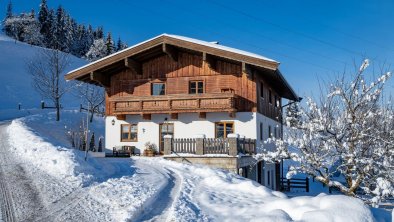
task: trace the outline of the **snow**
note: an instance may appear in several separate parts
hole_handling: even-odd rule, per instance
[[[27,71],[27,67],[26,63],[36,56],[37,54],[42,48],[34,46],[11,39],[0,32],[0,81],[2,84],[2,95],[0,98],[0,110],[7,109],[17,109],[19,103],[21,103],[23,109],[28,108],[39,108],[42,98],[38,93],[34,91],[31,82],[31,76]],[[72,95],[70,94],[65,96],[64,100],[62,102],[63,106],[65,104],[75,107],[79,107],[79,101]],[[70,65],[66,71],[87,63],[86,61],[70,55]],[[1,114],[0,118],[4,117]]]
[[[9,126],[7,131],[12,154],[30,167],[25,168],[34,176],[45,201],[45,206],[51,217],[59,221],[73,220],[108,221],[274,221],[374,221],[374,216],[369,208],[357,199],[341,195],[332,195],[302,196],[291,198],[280,192],[273,191],[255,182],[224,170],[214,169],[205,166],[189,165],[165,160],[161,158],[134,157],[130,158],[88,158],[87,163],[83,159],[84,153],[74,149],[70,149],[64,137],[65,125],[70,126],[79,121],[84,115],[74,111],[62,111],[63,120],[59,123],[53,121],[55,114],[51,112],[45,112],[14,120]],[[101,117],[96,117],[91,127],[100,135]],[[378,212],[376,218],[384,221],[388,216]],[[77,197],[79,201],[72,201]]]
[[[129,47],[125,49],[112,54],[108,56],[95,61],[86,65],[73,70],[68,73],[68,74],[85,68],[89,66],[93,65],[109,58],[115,56],[131,49],[139,46],[158,38],[165,36],[197,44],[214,48],[247,56],[253,57],[259,59],[265,60],[271,62],[278,63],[278,62],[269,58],[260,55],[245,51],[225,46],[214,43],[191,38],[177,35],[173,35],[164,33],[162,34],[157,36]]]

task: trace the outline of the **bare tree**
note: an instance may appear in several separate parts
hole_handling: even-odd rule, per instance
[[[77,86],[78,97],[79,95],[88,106],[89,107],[86,107],[90,114],[90,120],[88,121],[92,122],[93,120],[94,113],[101,113],[105,99],[105,95],[104,88],[90,84],[84,83],[82,83]]]
[[[266,160],[277,160],[283,158],[289,158],[298,163],[291,166],[287,176],[290,177],[298,172],[306,173],[327,186],[337,189],[346,195],[358,197],[373,205],[377,205],[381,200],[394,195],[394,177],[393,173],[394,157],[394,113],[392,108],[381,99],[384,86],[390,76],[390,72],[385,72],[374,81],[368,82],[365,77],[365,71],[370,63],[366,59],[354,75],[345,75],[327,86],[327,92],[322,94],[320,101],[316,102],[309,98],[305,107],[301,108],[297,115],[301,119],[294,119],[294,115],[288,115],[285,122],[289,128],[285,139],[273,139],[278,149],[274,152],[268,152],[260,156]]]
[[[42,49],[35,57],[33,60],[29,61],[27,65],[28,71],[32,77],[32,84],[34,88],[43,98],[51,100],[54,104],[56,111],[56,120],[59,121],[60,119],[60,102],[62,97],[72,88],[71,84],[66,82],[63,78],[64,72],[67,67],[70,63],[68,54],[61,52],[58,50]]]

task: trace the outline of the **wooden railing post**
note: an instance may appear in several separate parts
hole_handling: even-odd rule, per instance
[[[230,134],[227,136],[229,147],[229,155],[232,156],[237,156],[238,154],[238,134]]]
[[[164,155],[170,155],[172,150],[172,141],[173,143],[172,135],[165,135],[164,138]]]

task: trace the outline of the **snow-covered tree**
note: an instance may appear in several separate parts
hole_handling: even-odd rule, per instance
[[[290,105],[286,107],[286,119],[289,123],[289,126],[292,127],[298,125],[300,122],[300,112],[299,103],[294,101],[290,101]]]
[[[88,51],[85,56],[90,61],[94,61],[104,57],[107,55],[107,48],[104,39],[97,39],[95,40],[94,40],[93,44]]]
[[[7,35],[11,36],[17,40],[29,43],[29,44],[40,45],[42,40],[42,36],[39,31],[39,23],[31,13],[22,13],[18,16],[13,16],[5,20],[4,25],[7,29]]]
[[[73,86],[69,83],[65,82],[64,78],[63,78],[65,70],[69,64],[69,56],[65,53],[55,50],[42,49],[34,58],[34,59],[28,62],[27,67],[29,73],[32,77],[32,84],[35,90],[40,93],[43,98],[51,100],[55,104],[57,116],[55,120],[60,121],[60,103],[62,98]]]
[[[284,140],[273,139],[278,149],[274,152],[267,152],[258,157],[267,160],[278,160],[282,158],[289,158],[297,162],[297,165],[291,167],[287,175],[289,177],[299,172],[308,174],[327,186],[337,189],[346,195],[358,197],[375,206],[381,200],[393,194],[394,181],[393,177],[394,155],[394,122],[393,109],[382,102],[382,91],[387,80],[391,76],[390,72],[383,73],[376,81],[366,82],[365,73],[370,61],[366,60],[349,81],[345,75],[327,87],[327,93],[321,97],[318,103],[308,98],[306,107],[299,110],[300,121],[292,121],[291,117],[286,119],[286,124],[289,128]],[[299,152],[295,152],[290,147],[297,147]]]

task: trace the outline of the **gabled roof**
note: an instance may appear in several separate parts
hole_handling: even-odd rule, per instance
[[[65,76],[65,80],[87,80],[93,72],[110,70],[118,64],[124,63],[125,58],[137,57],[145,52],[153,49],[165,44],[185,49],[204,53],[230,60],[240,62],[268,70],[276,76],[276,81],[281,81],[280,87],[285,87],[279,90],[284,91],[283,96],[286,98],[294,100],[297,96],[283,77],[278,70],[279,62],[263,56],[245,51],[213,43],[182,36],[166,34],[162,34],[142,42],[120,51],[69,72]]]
[[[68,72],[65,77],[67,80],[76,79],[91,72],[123,59],[137,54],[161,44],[165,43],[193,50],[206,52],[206,53],[232,60],[244,62],[253,65],[273,70],[277,69],[279,62],[260,55],[213,43],[186,37],[166,34],[162,34],[153,38],[137,44],[125,49],[88,64],[72,71]]]

